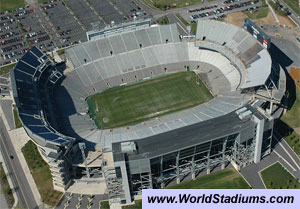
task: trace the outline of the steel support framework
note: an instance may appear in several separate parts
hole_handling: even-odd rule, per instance
[[[180,183],[186,176],[191,175],[193,179],[202,171],[206,170],[207,174],[216,167],[220,165],[222,169],[233,160],[239,167],[243,167],[253,162],[254,154],[255,140],[252,138],[242,143],[243,144],[238,143],[239,138],[239,134],[233,134],[219,139],[184,149],[158,157],[152,163],[150,158],[151,169],[151,173],[135,174],[131,176],[132,186],[133,184],[133,194],[141,194],[142,189],[151,188],[163,188],[168,185],[171,181],[176,180],[176,183]]]

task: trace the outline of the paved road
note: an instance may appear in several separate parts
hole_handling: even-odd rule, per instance
[[[20,163],[11,141],[1,116],[0,118],[0,147],[3,157],[4,161],[7,166],[8,171],[11,176],[14,187],[19,200],[19,202],[23,207],[24,208],[29,209],[33,209],[38,208],[31,190]]]
[[[298,27],[300,27],[300,18],[298,14],[297,16],[297,13],[288,6],[283,0],[279,0],[280,4],[281,4],[286,8],[288,8],[291,13],[291,15],[289,16],[297,26]]]
[[[273,138],[277,143],[271,154],[262,159],[258,164],[252,164],[246,167],[241,169],[241,173],[251,185],[254,189],[261,189],[265,188],[261,178],[260,179],[259,173],[260,171],[277,162],[281,163],[281,165],[287,169],[293,176],[299,180],[300,178],[300,160],[298,156],[294,153],[285,141],[275,130]]]
[[[12,110],[12,100],[2,100],[0,106],[1,104],[2,109],[8,124],[10,129],[11,130],[15,128],[14,120]]]

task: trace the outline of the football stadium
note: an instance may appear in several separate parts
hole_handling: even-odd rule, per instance
[[[271,40],[254,24],[246,19],[244,28],[213,20],[198,20],[196,34],[185,36],[179,33],[176,24],[162,25],[151,25],[151,19],[146,19],[86,32],[88,41],[66,49],[66,61],[57,64],[35,47],[28,51],[11,71],[12,86],[15,103],[24,128],[50,166],[54,188],[61,191],[66,191],[70,185],[82,182],[98,184],[100,190],[109,195],[110,199],[123,203],[129,203],[146,188],[162,188],[181,182],[188,176],[193,179],[202,173],[208,174],[217,169],[223,169],[230,165],[238,170],[252,163],[257,163],[272,151],[271,147],[274,121],[282,114],[281,102],[284,98],[286,85],[285,73],[268,52]]]

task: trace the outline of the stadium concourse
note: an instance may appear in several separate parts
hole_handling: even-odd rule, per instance
[[[13,93],[20,118],[28,134],[37,145],[43,156],[49,163],[55,189],[65,191],[71,183],[75,184],[79,182],[98,183],[102,190],[108,193],[110,200],[122,203],[129,203],[146,188],[163,188],[173,182],[179,183],[189,174],[194,178],[203,171],[209,173],[219,167],[224,168],[231,163],[237,170],[252,163],[257,163],[271,152],[271,146],[274,120],[281,114],[281,102],[285,93],[285,74],[278,64],[269,56],[268,49],[245,30],[226,23],[210,20],[198,20],[196,35],[187,37],[180,35],[175,24],[167,25],[151,25],[149,20],[141,20],[86,33],[89,41],[77,45],[66,50],[67,63],[53,63],[35,47],[26,53],[11,72]],[[214,98],[207,102],[194,107],[154,118],[129,126],[110,129],[98,129],[88,113],[87,97],[114,87],[130,84],[159,76],[184,71],[194,71],[202,80],[213,94]],[[65,66],[71,66],[66,71]]]

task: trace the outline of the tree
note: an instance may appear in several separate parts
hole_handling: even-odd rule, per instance
[[[283,12],[284,16],[288,16],[289,14],[290,13],[288,8],[284,8]]]
[[[275,9],[278,10],[280,9],[280,4],[278,0],[275,2]]]

